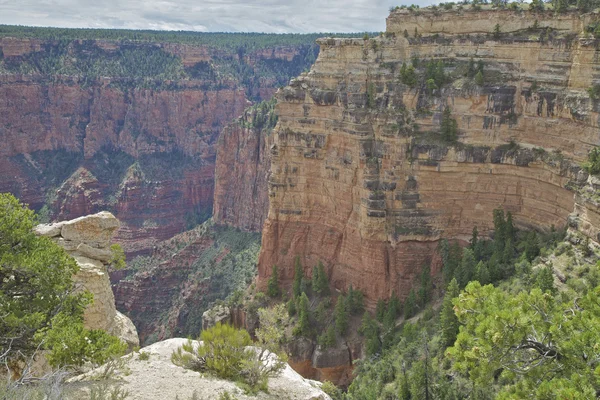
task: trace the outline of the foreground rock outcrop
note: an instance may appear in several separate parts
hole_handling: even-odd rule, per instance
[[[84,323],[86,328],[104,330],[124,340],[131,347],[139,346],[139,341],[136,328],[130,319],[115,309],[115,301],[108,274],[107,267],[113,256],[110,246],[114,233],[119,227],[119,222],[110,212],[101,212],[96,214],[82,217],[73,220],[44,225],[39,225],[34,229],[38,235],[50,237],[59,245],[65,249],[76,261],[80,269],[73,279],[76,289],[80,291],[89,291],[93,296],[93,303],[84,310]]]
[[[303,74],[277,93],[279,122],[275,130],[269,186],[270,208],[263,232],[259,269],[259,285],[265,285],[274,264],[279,267],[280,279],[288,285],[293,277],[295,256],[299,256],[307,274],[321,260],[335,289],[346,290],[349,284],[365,292],[368,307],[395,291],[401,298],[407,296],[424,264],[430,264],[435,275],[441,266],[435,251],[441,238],[467,241],[475,225],[483,235],[492,232],[492,211],[499,207],[511,212],[518,227],[547,229],[571,223],[597,241],[598,203],[585,189],[588,176],[580,167],[590,149],[600,144],[598,132],[600,103],[587,92],[597,81],[597,41],[587,33],[598,15],[574,12],[556,16],[552,13],[500,10],[422,10],[415,12],[396,10],[388,17],[386,34],[373,39],[320,39],[321,53],[310,72]],[[441,131],[446,107],[457,124],[458,141],[442,136]],[[497,23],[501,33],[491,34]]]
[[[190,399],[194,394],[201,399],[219,399],[226,392],[240,400],[251,399],[284,399],[291,398],[299,400],[330,400],[329,396],[320,389],[319,383],[304,379],[287,365],[279,376],[269,379],[268,388],[268,393],[260,392],[255,396],[246,395],[235,383],[215,378],[176,366],[170,360],[172,352],[188,341],[186,339],[176,338],[156,343],[144,348],[138,353],[123,357],[123,364],[117,368],[116,374],[110,382],[110,386],[116,386],[129,393],[128,399],[141,400],[186,399]],[[83,376],[76,378],[71,381],[80,381],[79,385],[88,386],[94,385],[93,376],[102,373],[102,367]],[[141,360],[139,356],[143,352],[149,356],[147,360]],[[89,390],[84,387],[79,390],[80,394]]]

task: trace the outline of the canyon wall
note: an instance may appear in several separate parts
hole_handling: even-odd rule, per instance
[[[154,245],[196,225],[211,216],[214,192],[216,146],[220,131],[254,101],[270,98],[277,87],[312,63],[315,49],[310,36],[293,45],[269,44],[252,50],[240,42],[239,48],[216,44],[212,45],[108,40],[54,40],[0,37],[0,139],[4,144],[0,149],[0,192],[11,192],[50,219],[72,218],[106,209],[115,213],[122,223],[116,238],[130,255],[149,254]]]
[[[259,267],[259,284],[264,286],[274,264],[279,266],[281,280],[288,285],[293,277],[294,258],[299,255],[307,275],[318,261],[325,263],[332,286],[344,291],[350,284],[364,292],[369,306],[394,292],[405,298],[424,264],[431,264],[434,275],[441,265],[435,251],[441,238],[468,240],[474,226],[484,235],[492,232],[492,211],[499,207],[511,212],[518,227],[544,229],[566,225],[568,221],[596,239],[597,202],[580,194],[589,176],[579,167],[592,147],[599,145],[599,105],[586,91],[599,81],[597,41],[585,31],[598,15],[571,13],[556,17],[551,13],[500,10],[426,11],[395,10],[387,20],[387,31],[376,39],[320,39],[321,52],[314,66],[277,93],[279,122],[275,129],[269,185],[270,207],[263,233]],[[441,126],[447,107],[458,128],[458,140],[443,136]],[[414,67],[413,80],[408,78],[410,66]],[[501,33],[492,34],[497,23]]]
[[[270,175],[271,155],[270,149],[273,143],[272,129],[277,120],[274,114],[274,101],[248,108],[240,118],[226,127],[221,134],[218,141],[215,176],[215,191],[213,215],[213,220],[217,223],[239,228],[245,231],[260,232],[267,216],[269,203],[268,194],[268,180]]]

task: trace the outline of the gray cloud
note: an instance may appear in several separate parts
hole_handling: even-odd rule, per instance
[[[210,31],[286,33],[384,31],[389,8],[401,4],[393,0],[199,0],[13,0],[0,0],[0,24],[11,24],[41,26],[179,30]],[[418,4],[431,4],[433,0],[418,0]]]

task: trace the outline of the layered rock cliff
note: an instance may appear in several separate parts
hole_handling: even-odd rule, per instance
[[[396,10],[388,17],[386,34],[372,39],[320,39],[321,52],[314,66],[277,93],[279,122],[275,129],[269,190],[270,206],[263,233],[259,267],[259,283],[264,286],[274,264],[279,266],[281,280],[288,284],[293,276],[294,257],[299,256],[307,271],[320,260],[326,265],[331,284],[342,291],[351,284],[364,292],[371,307],[378,298],[386,298],[394,291],[404,298],[424,264],[431,264],[434,274],[440,269],[435,250],[441,238],[467,240],[475,225],[483,235],[492,231],[492,211],[498,207],[512,212],[517,226],[544,229],[569,223],[597,239],[598,206],[585,194],[587,175],[579,166],[593,146],[599,145],[599,101],[592,99],[586,90],[598,83],[597,42],[588,32],[599,15],[571,13],[561,15],[505,10],[422,10],[415,12]]]
[[[114,233],[119,227],[119,222],[110,212],[101,212],[96,214],[82,217],[73,220],[37,226],[34,231],[39,235],[50,237],[59,245],[65,249],[76,261],[80,269],[73,278],[76,290],[90,292],[93,296],[93,302],[84,310],[84,323],[86,328],[104,330],[124,340],[131,347],[139,346],[139,341],[136,328],[130,319],[118,311],[115,306],[115,301],[108,274],[107,267],[113,257],[110,247]]]
[[[279,45],[276,40],[263,48],[247,50],[242,40],[237,47],[213,45],[109,40],[54,40],[2,37],[0,42],[0,139],[4,144],[0,149],[0,191],[12,193],[37,210],[42,209],[52,219],[72,218],[106,209],[113,211],[122,222],[117,238],[129,255],[149,254],[154,245],[207,219],[212,211],[217,139],[223,127],[242,113],[252,101],[270,98],[275,89],[312,62],[315,49],[309,37],[295,45]]]
[[[269,200],[268,195],[268,180],[270,175],[271,155],[270,149],[273,143],[272,131],[277,120],[273,110],[275,102],[269,101],[252,107],[246,110],[240,118],[226,127],[218,139],[215,178],[215,192],[213,214],[213,218],[216,223],[226,224],[247,231],[260,232],[267,216]]]

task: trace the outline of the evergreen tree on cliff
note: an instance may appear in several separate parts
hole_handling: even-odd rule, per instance
[[[33,231],[36,220],[35,214],[10,194],[0,194],[0,364],[9,365],[17,361],[28,362],[38,349],[48,349],[46,357],[52,366],[79,365],[88,362],[101,363],[114,354],[122,354],[126,346],[117,339],[100,330],[86,330],[83,325],[83,309],[92,301],[90,293],[74,294],[72,277],[79,269],[74,259],[49,238],[36,236]]]
[[[298,255],[295,260],[295,271],[293,284],[292,289],[293,297],[295,298],[299,296],[300,296],[303,276],[303,270],[300,262],[300,258]]]
[[[274,265],[272,269],[272,273],[271,276],[268,280],[267,293],[270,297],[278,297],[280,293],[279,283],[278,278],[278,269],[276,265]]]

